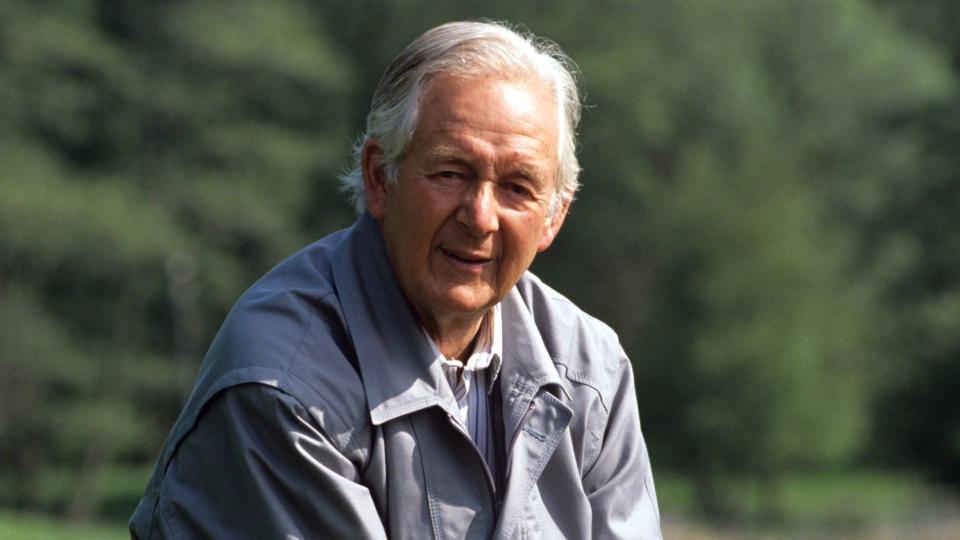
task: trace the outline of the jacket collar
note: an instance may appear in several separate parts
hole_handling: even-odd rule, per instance
[[[403,415],[437,404],[453,415],[459,410],[430,342],[401,290],[387,256],[380,226],[369,213],[363,213],[339,246],[333,259],[333,275],[347,327],[356,351],[372,423],[379,425]],[[507,425],[516,425],[533,396],[544,385],[561,390],[560,379],[533,320],[515,287],[502,302],[503,358],[500,375]]]
[[[347,327],[355,348],[373,424],[379,425],[399,416],[438,404],[449,410],[455,410],[455,401],[432,352],[432,347],[401,290],[388,259],[380,226],[369,213],[364,213],[338,247],[333,262],[333,275]]]
[[[501,302],[503,331],[503,360],[500,371],[500,381],[507,433],[511,433],[518,424],[536,394],[544,387],[558,398],[565,392],[561,383],[559,374],[546,347],[534,320],[515,286]]]

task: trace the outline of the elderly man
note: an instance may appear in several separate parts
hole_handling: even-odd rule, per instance
[[[579,115],[578,94],[565,56],[554,46],[492,23],[451,23],[430,30],[407,47],[389,67],[376,90],[366,132],[357,148],[357,168],[345,178],[362,215],[351,228],[328,236],[279,264],[241,297],[210,348],[191,397],[167,441],[147,490],[130,523],[134,538],[660,538],[658,511],[648,457],[640,429],[631,367],[614,333],[526,271],[537,254],[548,248],[562,226],[578,182],[574,135]]]

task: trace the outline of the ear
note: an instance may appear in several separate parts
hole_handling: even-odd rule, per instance
[[[547,223],[540,240],[538,247],[538,253],[545,251],[552,243],[559,232],[567,214],[570,204],[570,200],[564,200],[556,210],[553,215],[547,218]]]
[[[369,138],[364,144],[361,159],[361,166],[368,211],[378,221],[382,222],[386,209],[387,191],[387,177],[383,162],[383,152],[377,141]]]

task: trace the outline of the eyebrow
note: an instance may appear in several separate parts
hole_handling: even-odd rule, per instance
[[[442,144],[432,148],[428,151],[426,156],[429,161],[458,161],[465,162],[470,161],[463,157],[466,152],[463,150],[451,145]]]

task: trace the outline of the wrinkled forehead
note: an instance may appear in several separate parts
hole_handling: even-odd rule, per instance
[[[550,87],[523,77],[514,77],[494,75],[486,76],[466,76],[456,73],[438,73],[424,84],[417,98],[417,112],[409,133],[412,138],[425,116],[433,120],[455,122],[465,117],[484,118],[483,112],[489,113],[485,119],[491,122],[500,121],[521,121],[537,118],[552,133],[556,133],[563,120],[557,97]],[[497,112],[501,117],[493,116]]]
[[[549,154],[557,151],[560,118],[556,101],[553,96],[543,89],[524,81],[496,78],[492,79],[468,78],[446,75],[441,75],[433,80],[431,85],[420,97],[420,108],[418,122],[412,134],[411,143],[424,130],[442,130],[447,127],[456,125],[486,131],[491,135],[496,133],[532,136],[545,145]]]

